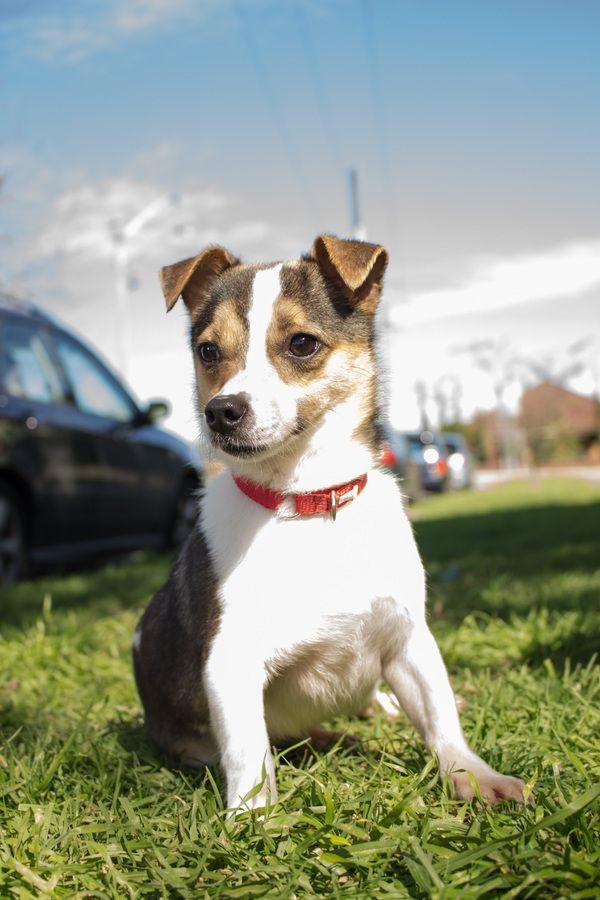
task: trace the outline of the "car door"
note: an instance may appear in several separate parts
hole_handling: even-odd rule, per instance
[[[26,484],[33,498],[31,531],[33,549],[89,540],[96,537],[96,523],[101,497],[100,460],[93,442],[86,433],[77,427],[76,412],[72,407],[60,369],[54,362],[48,340],[48,329],[44,320],[5,313],[0,319],[0,343],[2,415],[10,430],[10,467]]]
[[[56,330],[52,337],[56,351],[81,421],[93,438],[101,462],[102,494],[98,527],[104,537],[110,540],[122,538],[141,543],[156,536],[163,528],[160,495],[173,490],[172,475],[170,480],[153,461],[154,448],[146,448],[135,438],[141,414],[134,401],[102,362],[82,344],[66,333]]]

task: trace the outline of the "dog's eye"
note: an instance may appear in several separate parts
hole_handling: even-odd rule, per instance
[[[220,354],[218,346],[212,342],[201,342],[197,348],[197,352],[201,360],[205,363],[214,363],[220,361]]]
[[[290,339],[289,346],[289,350],[292,355],[299,358],[307,358],[313,356],[320,347],[319,339],[309,334],[300,333],[295,335]]]

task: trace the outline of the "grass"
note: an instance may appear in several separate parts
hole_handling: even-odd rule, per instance
[[[415,528],[430,577],[430,616],[456,688],[466,701],[463,722],[471,742],[494,767],[524,776],[535,793],[534,806],[485,808],[451,799],[427,753],[408,725],[378,716],[370,722],[343,722],[364,740],[359,750],[314,754],[303,746],[280,755],[278,778],[283,800],[263,821],[250,813],[230,825],[223,820],[219,773],[183,771],[173,766],[146,742],[130,670],[129,642],[140,611],[166,574],[171,558],[144,554],[123,565],[25,583],[0,595],[0,897],[353,897],[359,898],[598,897],[600,832],[598,769],[598,671],[591,658],[600,638],[599,595],[600,490],[580,482],[504,485],[486,493],[435,497],[414,508]]]

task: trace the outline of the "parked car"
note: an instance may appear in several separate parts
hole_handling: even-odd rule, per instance
[[[391,470],[399,480],[403,494],[411,501],[417,499],[421,491],[421,476],[419,467],[412,457],[409,451],[409,445],[406,434],[393,428],[388,422],[383,424],[384,446],[382,460],[382,465]]]
[[[437,436],[438,442],[443,446],[447,456],[449,479],[449,486],[454,489],[463,489],[471,486],[473,478],[473,458],[463,435],[459,433],[447,432],[440,432]]]
[[[420,432],[407,432],[403,433],[407,443],[409,459],[418,467],[420,482],[420,486],[424,492],[441,492],[447,489],[449,483],[447,454],[441,443],[431,431],[425,430]]]
[[[191,525],[195,514],[194,493],[201,484],[202,473],[199,459],[190,445],[155,424],[168,410],[166,403],[157,400],[141,408],[106,364],[83,342],[36,307],[0,295],[0,583],[10,583],[38,564],[72,562],[94,554],[179,543]]]

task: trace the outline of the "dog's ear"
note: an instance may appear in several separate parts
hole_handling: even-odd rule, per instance
[[[388,253],[382,246],[362,241],[340,239],[332,235],[321,235],[315,239],[312,250],[312,255],[319,265],[324,275],[341,290],[351,307],[359,307],[365,312],[374,313],[380,296],[383,278],[388,260]]]
[[[208,287],[212,281],[230,267],[240,262],[224,248],[216,246],[207,249],[196,256],[162,268],[159,273],[160,282],[166,302],[167,311],[171,310],[181,295],[191,314],[205,296]]]

